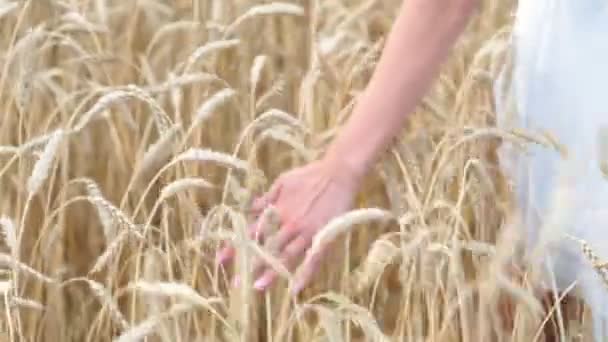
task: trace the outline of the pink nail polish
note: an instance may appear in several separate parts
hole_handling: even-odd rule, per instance
[[[268,284],[268,279],[266,278],[260,278],[254,283],[254,287],[258,290],[263,291],[266,287]]]
[[[238,287],[240,284],[240,280],[239,276],[236,276],[233,280],[232,284],[234,288],[235,287]]]

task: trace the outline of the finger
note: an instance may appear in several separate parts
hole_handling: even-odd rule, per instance
[[[225,265],[226,264],[234,258],[235,254],[235,250],[233,247],[229,246],[224,246],[216,255],[216,263],[221,265]]]
[[[312,279],[318,270],[322,261],[325,257],[329,249],[327,247],[323,247],[323,248],[315,253],[308,254],[302,266],[302,269],[297,273],[295,278],[294,285],[291,291],[293,295],[296,295],[304,289]]]
[[[292,240],[297,237],[301,234],[301,229],[293,227],[289,225],[283,225],[277,233],[269,237],[263,246],[272,253],[277,254]]]
[[[272,230],[270,226],[272,223],[270,222],[272,218],[267,215],[262,215],[255,224],[250,225],[248,237],[260,244],[264,239],[266,235],[271,234]],[[254,271],[256,268],[261,268],[262,265],[258,258],[254,254],[252,263]],[[239,281],[238,276],[233,279],[233,287],[239,287]],[[261,266],[255,266],[259,264]],[[255,270],[253,275],[255,276]]]
[[[292,269],[298,257],[302,256],[306,250],[310,245],[311,240],[303,235],[300,235],[289,243],[285,248],[281,254],[280,260],[287,269]],[[278,276],[277,271],[269,267],[254,284],[254,287],[258,290],[263,291],[271,286]]]
[[[274,235],[269,237],[266,242],[264,248],[266,250],[274,256],[278,255],[281,250],[292,240],[297,237],[300,231],[296,229],[284,227],[279,232]],[[263,259],[257,256],[253,260],[253,276],[256,277],[262,270],[265,265],[265,263]]]
[[[228,263],[233,259],[236,254],[236,251],[234,247],[232,247],[230,243],[226,243],[224,247],[217,253],[216,258],[216,262],[219,264],[224,265]],[[247,231],[249,238],[254,240],[259,241],[263,238],[262,234],[260,231],[259,221],[248,226]]]
[[[282,184],[280,181],[276,181],[271,187],[269,191],[254,200],[252,204],[251,209],[252,213],[259,215],[267,206],[275,202],[278,198],[281,192]]]

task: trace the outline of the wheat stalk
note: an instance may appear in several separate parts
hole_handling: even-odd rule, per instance
[[[162,163],[166,161],[173,154],[176,141],[180,133],[182,128],[181,124],[174,124],[171,128],[166,131],[159,139],[146,150],[139,167],[139,173],[144,173],[153,170],[158,169]]]
[[[232,97],[236,95],[236,93],[233,89],[227,88],[223,89],[215,94],[209,99],[196,111],[190,130],[194,127],[198,125],[208,118],[213,112],[216,108],[225,102]]]
[[[273,2],[266,4],[253,6],[242,15],[235,20],[225,29],[225,34],[229,35],[240,25],[245,21],[249,19],[261,16],[272,15],[291,15],[300,16],[304,14],[304,9],[300,6],[293,4],[281,2]]]
[[[6,1],[0,4],[0,18],[1,18],[9,14],[13,11],[18,8],[19,4],[17,1],[8,2]]]
[[[9,248],[12,254],[16,253],[18,241],[17,240],[17,234],[15,226],[12,220],[6,216],[2,216],[0,219],[0,225],[2,228],[2,234],[4,238],[6,244]]]
[[[104,229],[104,234],[108,242],[113,240],[116,235],[117,230],[114,224],[118,224],[118,228],[123,228],[132,231],[137,231],[138,229],[135,223],[120,210],[116,207],[103,196],[101,191],[95,182],[90,179],[83,178],[85,179],[79,179],[80,182],[84,183],[89,194],[89,198],[96,208]]]
[[[102,284],[87,278],[82,278],[78,280],[82,280],[85,281],[93,291],[95,295],[103,305],[107,305],[110,315],[115,322],[120,326],[121,330],[125,330],[130,326],[119,309],[111,294]],[[73,279],[72,281],[77,279]],[[67,282],[63,284],[67,284]]]
[[[105,26],[98,24],[93,23],[79,13],[75,11],[71,11],[61,16],[60,20],[64,22],[57,30],[64,33],[68,33],[68,31],[72,31],[72,32],[81,30],[85,32],[92,33],[109,33],[109,30]]]
[[[214,298],[207,299],[200,296],[194,289],[187,285],[178,283],[158,282],[137,281],[137,282],[130,284],[128,288],[135,291],[149,295],[160,296],[174,298],[178,298],[193,305],[208,308],[213,304],[220,303],[222,299]]]
[[[130,236],[141,237],[133,231],[128,229],[126,229],[118,232],[109,243],[105,250],[96,260],[92,268],[90,269],[89,274],[93,274],[99,272],[103,267],[107,266],[110,262],[118,253],[123,244],[125,244]]]
[[[0,293],[2,296],[6,296],[9,295],[9,294],[12,289],[12,283],[9,281],[0,281]]]
[[[319,252],[321,248],[325,247],[329,243],[335,240],[336,237],[347,232],[354,226],[372,221],[385,220],[393,218],[393,215],[389,212],[381,209],[373,208],[366,209],[359,209],[350,211],[333,219],[320,230],[315,236],[313,240],[312,246],[308,254],[308,258]]]
[[[138,342],[145,338],[148,335],[154,332],[161,323],[166,319],[191,311],[193,305],[180,303],[173,306],[167,311],[149,318],[126,331],[113,341],[116,342]]]
[[[182,191],[186,190],[190,188],[203,188],[205,189],[212,188],[215,186],[204,179],[200,178],[188,177],[190,178],[183,178],[172,182],[163,188],[160,195],[159,201],[164,200]]]
[[[16,260],[10,255],[4,253],[0,253],[0,264],[11,267],[27,274],[42,282],[51,284],[56,282],[55,280],[37,271],[25,264]]]
[[[64,136],[64,131],[60,129],[54,132],[47,143],[39,159],[34,166],[32,173],[27,182],[27,189],[30,196],[36,194],[39,190],[48,176],[58,148]]]
[[[199,72],[199,73],[186,74],[174,77],[174,78],[160,84],[152,85],[141,88],[146,92],[152,95],[169,92],[172,89],[177,88],[181,88],[189,85],[205,83],[212,81],[222,80],[216,75],[208,73]]]
[[[602,262],[598,255],[594,252],[590,245],[586,241],[573,236],[568,234],[566,234],[567,237],[581,246],[581,250],[583,254],[588,260],[592,266],[601,278],[604,283],[608,289],[608,262]]]
[[[131,84],[124,89],[113,89],[99,99],[88,111],[83,114],[78,122],[74,125],[73,130],[75,132],[80,132],[89,124],[99,118],[102,113],[111,106],[118,103],[122,103],[129,98],[136,98],[148,104],[152,110],[153,117],[159,131],[163,134],[171,127],[171,120],[166,113],[154,99],[143,89],[135,85]]]
[[[44,311],[46,307],[42,304],[36,301],[29,299],[17,297],[11,297],[10,302],[10,306],[12,307],[27,308],[36,310],[40,311]]]
[[[258,110],[264,107],[272,98],[276,96],[280,96],[285,90],[285,79],[281,79],[274,83],[273,86],[260,96],[256,102],[255,107]]]
[[[211,42],[204,45],[196,49],[189,57],[185,65],[184,70],[184,74],[190,71],[200,59],[213,52],[226,49],[232,48],[237,46],[240,44],[240,40],[236,39],[231,39],[229,40],[223,40]]]
[[[231,155],[225,154],[220,152],[214,151],[207,149],[201,149],[191,148],[177,156],[172,163],[187,161],[214,162],[224,166],[236,169],[242,171],[248,172],[249,168],[246,162]]]
[[[260,55],[255,57],[253,64],[251,68],[250,77],[250,88],[251,86],[250,94],[255,95],[262,71],[265,65],[268,58],[264,55]]]
[[[180,30],[184,30],[195,29],[200,27],[200,23],[194,21],[190,21],[182,20],[183,21],[174,22],[164,26],[157,30],[152,38],[148,44],[146,50],[145,55],[150,56],[153,49],[158,43],[164,37],[176,31]]]
[[[379,277],[387,266],[397,261],[401,255],[401,249],[387,238],[381,238],[374,242],[370,251],[364,262],[354,274],[351,283],[356,284],[356,291],[360,292],[368,288],[371,282],[379,278]]]
[[[140,280],[132,283],[128,287],[129,290],[135,291],[150,296],[157,296],[178,299],[190,308],[194,308],[198,307],[206,309],[219,319],[226,327],[230,329],[230,325],[228,323],[213,306],[214,304],[223,303],[222,299],[217,297],[211,298],[205,298],[201,296],[191,287],[183,283],[155,281],[155,282],[144,281]]]

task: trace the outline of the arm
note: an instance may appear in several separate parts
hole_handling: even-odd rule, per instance
[[[380,154],[400,131],[408,114],[412,112],[427,91],[455,42],[466,26],[470,17],[477,7],[477,0],[407,0],[402,7],[387,42],[373,76],[346,125],[329,148],[324,160],[334,167],[350,170],[357,183],[373,166]]]
[[[309,249],[316,234],[327,222],[350,209],[362,178],[369,171],[381,152],[399,132],[408,113],[412,112],[429,87],[451,47],[464,29],[469,18],[476,6],[476,0],[406,0],[388,40],[373,77],[348,122],[322,159],[282,174],[274,183],[270,190],[255,201],[251,212],[258,216],[271,203],[279,217],[281,228],[271,237],[265,236],[263,215],[249,227],[250,238],[266,240],[286,267],[292,271],[297,265],[298,259]],[[330,250],[325,244],[320,250],[309,254],[300,273],[296,275],[296,282],[292,290],[297,294],[312,279],[324,257]],[[279,277],[275,270],[261,262],[254,262],[255,288],[264,291]],[[231,247],[226,247],[218,255],[218,261],[223,264],[231,260],[237,251]]]

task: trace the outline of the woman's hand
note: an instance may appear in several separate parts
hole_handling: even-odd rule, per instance
[[[273,246],[288,269],[294,269],[298,260],[308,250],[316,233],[333,218],[349,210],[361,179],[371,168],[401,130],[408,114],[412,112],[430,87],[457,38],[465,28],[472,14],[478,6],[478,0],[415,0],[404,2],[394,26],[390,33],[374,74],[347,123],[330,147],[324,160],[287,172],[276,181],[271,190],[255,203],[254,210],[258,213],[270,204],[275,206],[281,221],[279,232],[272,238]],[[327,251],[323,250],[316,255],[311,256],[296,280],[295,291],[299,291],[309,282]],[[266,266],[261,266],[256,275],[255,287],[263,291],[277,278],[276,272]],[[235,250],[226,248],[218,254],[219,262],[226,262],[234,257]],[[250,230],[250,236],[258,238],[262,233],[259,228],[266,226],[257,221]]]
[[[349,175],[354,174],[340,167],[338,163],[322,160],[288,171],[278,178],[268,192],[254,202],[252,209],[257,217],[269,205],[273,205],[280,220],[280,228],[274,237],[265,237],[260,229],[265,226],[260,218],[250,227],[249,235],[257,239],[273,238],[273,250],[278,251],[276,255],[291,272],[295,269],[299,261],[311,246],[314,236],[331,220],[351,209],[358,186],[359,180]],[[294,285],[293,292],[297,293],[308,284],[326,255],[327,250],[323,249],[317,254],[310,257],[299,273]],[[269,265],[261,264],[254,271],[254,275],[257,279],[254,284],[255,288],[262,291],[270,287],[279,275]],[[217,254],[218,262],[225,264],[234,258],[235,250],[231,247],[226,247]]]

